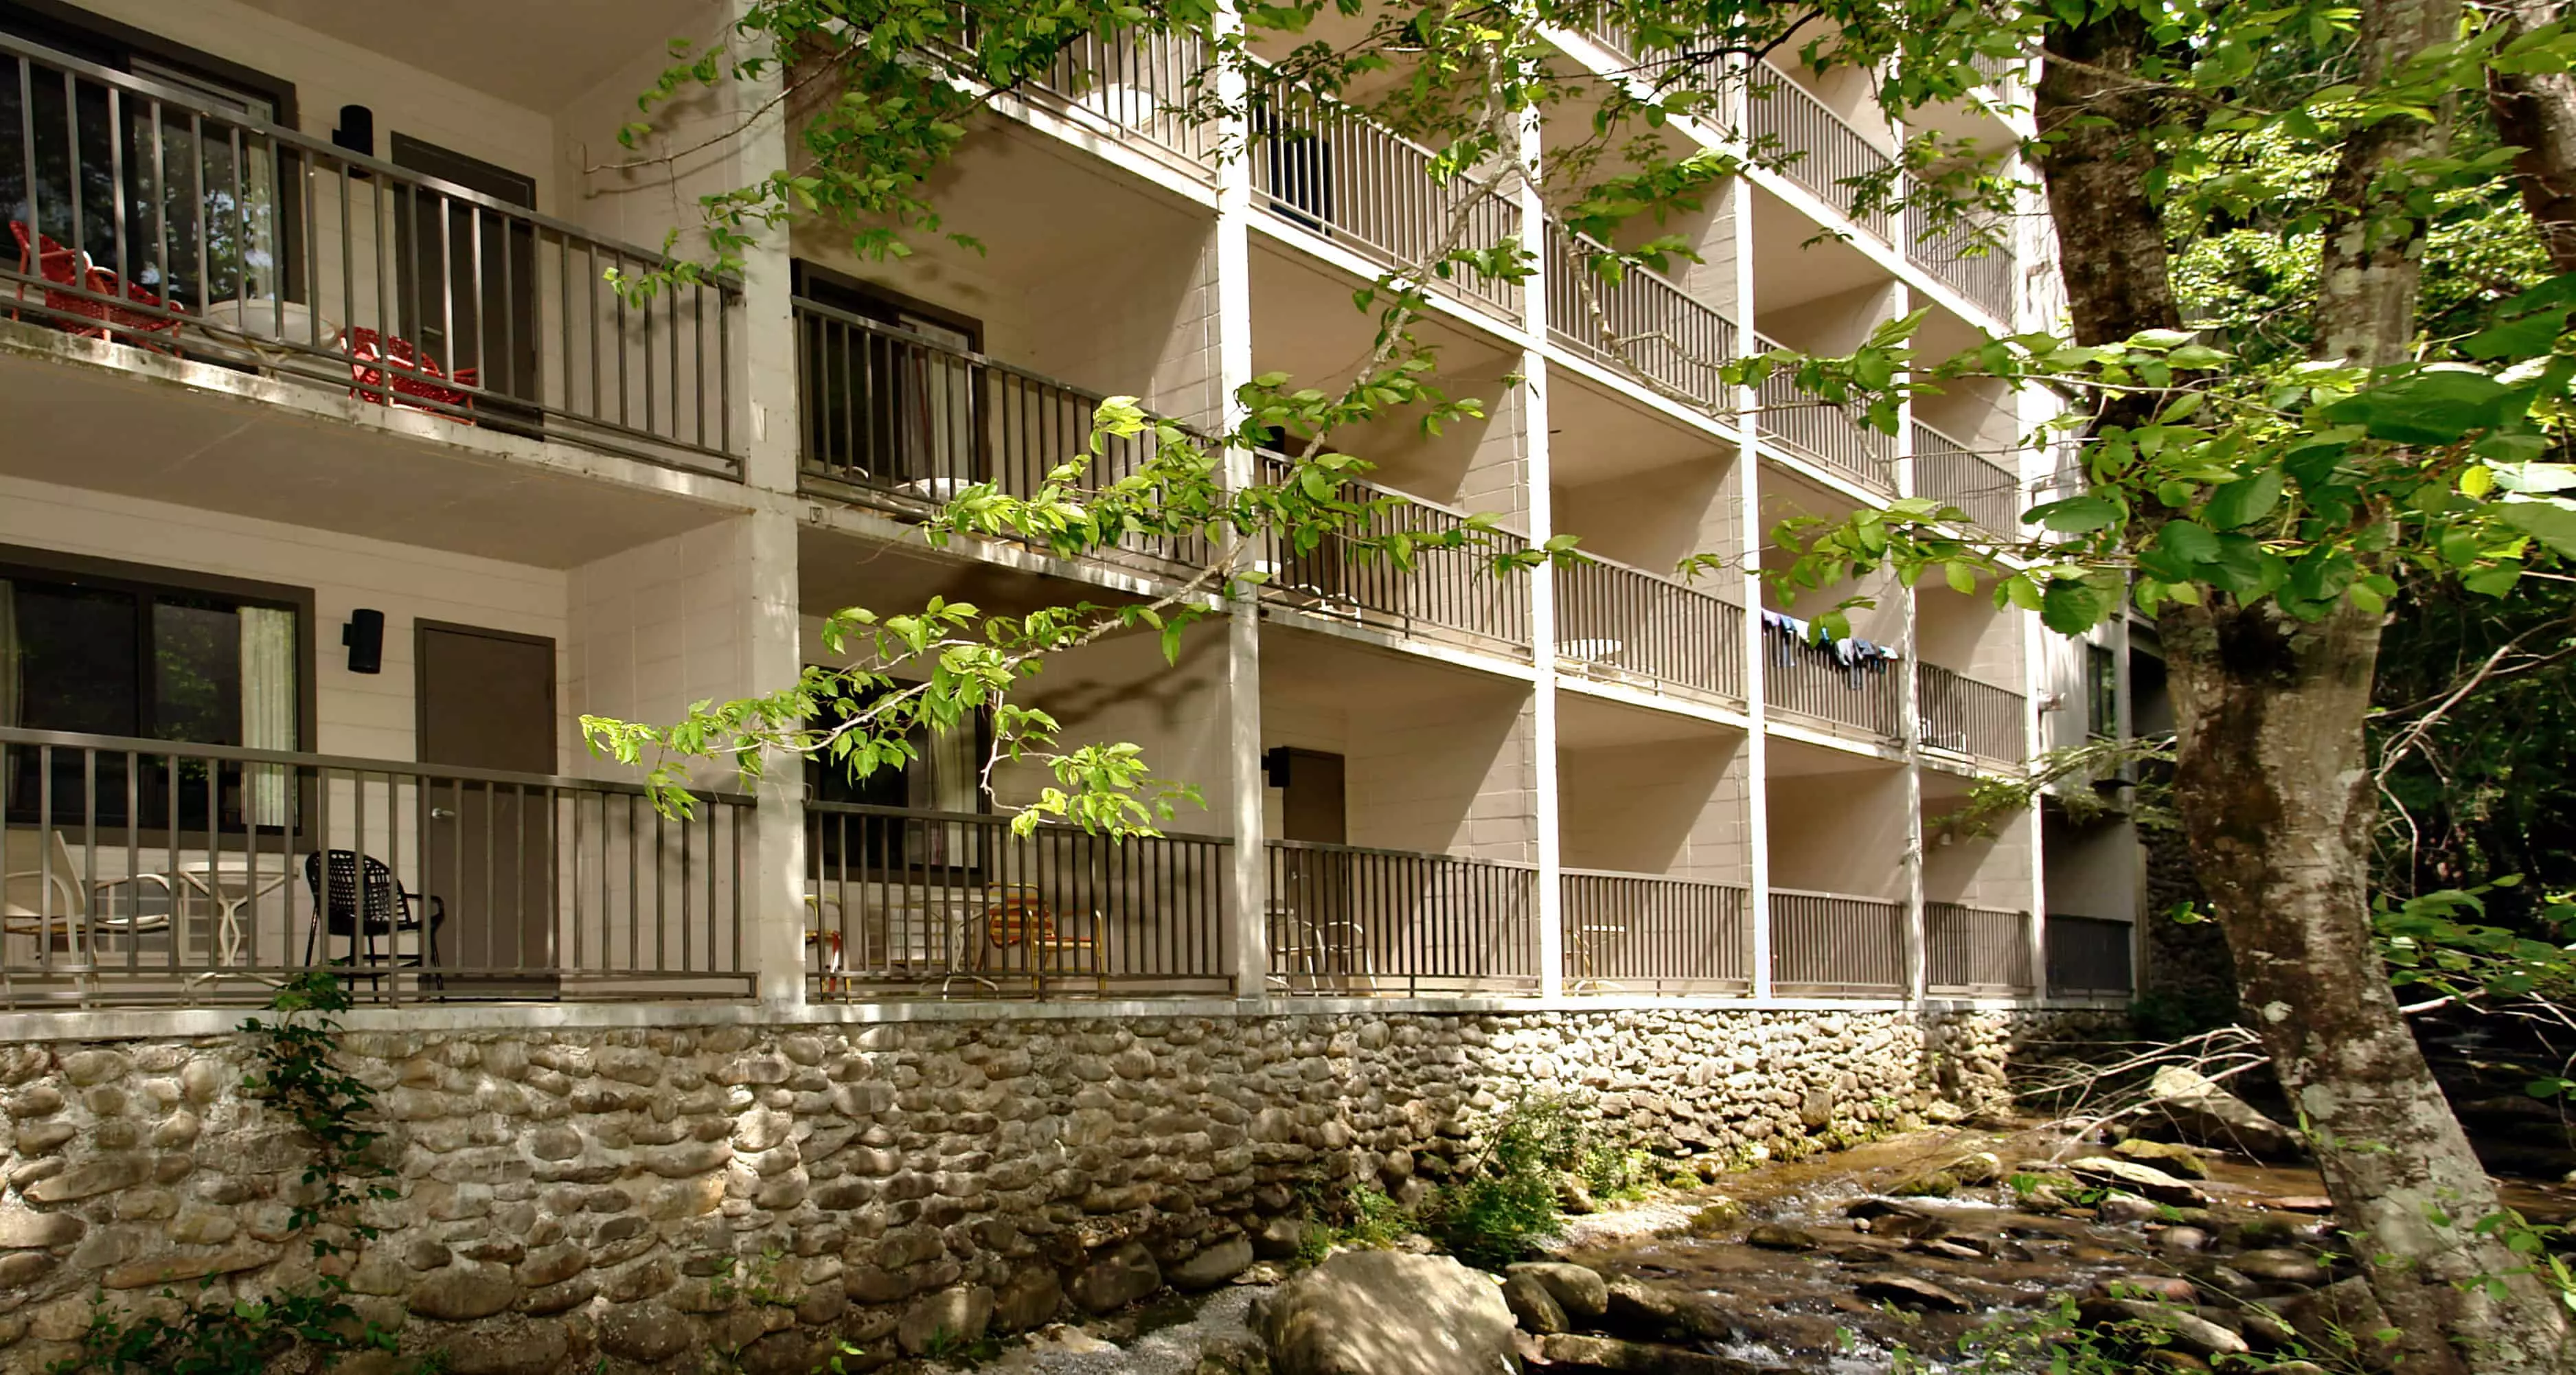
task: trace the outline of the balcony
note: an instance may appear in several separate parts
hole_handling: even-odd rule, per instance
[[[1861,209],[1856,183],[1887,177],[1894,164],[1890,156],[1799,83],[1765,65],[1749,90],[1746,131],[1755,148],[1782,156],[1787,177],[1837,209],[1881,241],[1892,241],[1891,217],[1882,204]]]
[[[1345,479],[1333,494],[1335,502],[1368,512],[1363,524],[1321,533],[1312,548],[1295,549],[1277,535],[1260,566],[1271,576],[1259,593],[1266,606],[1417,637],[1448,641],[1527,658],[1530,644],[1527,576],[1519,571],[1497,576],[1491,566],[1495,552],[1526,549],[1524,538],[1499,530],[1485,536],[1495,547],[1415,547],[1406,567],[1388,553],[1356,543],[1361,538],[1444,535],[1466,527],[1467,514],[1358,479]],[[1283,455],[1263,453],[1257,467],[1260,482],[1275,485],[1289,481],[1296,465]]]
[[[1748,891],[1744,887],[1642,874],[1567,869],[1560,876],[1565,934],[1565,979],[1568,992],[1741,994],[1750,990],[1752,946]]]
[[[0,36],[14,70],[0,75],[0,109],[14,105],[22,152],[2,174],[19,185],[21,256],[0,269],[16,318],[184,360],[290,382],[331,397],[435,414],[458,424],[738,477],[734,366],[742,351],[739,293],[731,282],[679,286],[633,301],[603,283],[603,273],[646,274],[663,256],[254,118],[187,88],[140,79]]]
[[[1794,621],[1765,612],[1763,663],[1766,710],[1805,718],[1830,727],[1849,727],[1882,741],[1901,739],[1901,678],[1888,658],[1863,658],[1848,640],[1820,644],[1809,641]]]
[[[1732,393],[1719,376],[1720,365],[1736,356],[1733,322],[1659,274],[1629,265],[1614,285],[1592,271],[1591,259],[1606,250],[1589,240],[1551,226],[1548,239],[1548,318],[1550,338],[1565,348],[1623,374],[1631,368],[1674,397],[1706,407],[1733,409]]]
[[[693,819],[662,817],[641,788],[625,784],[388,761],[0,728],[0,833],[5,833],[5,956],[0,956],[0,1008],[266,1003],[278,981],[313,969],[337,973],[361,1000],[378,1002],[740,998],[753,992],[745,951],[749,798],[702,793]]]
[[[1008,496],[1029,497],[1039,490],[1055,467],[1086,454],[1101,395],[929,338],[802,298],[793,302],[802,403],[800,446],[807,488],[911,518],[925,517],[976,484],[991,483]],[[1100,558],[1158,565],[1204,562],[1208,552],[1202,539],[1137,534],[1088,553]],[[1080,482],[1101,485],[1135,473],[1155,456],[1159,440],[1150,432],[1107,440]]]
[[[1194,178],[1214,182],[1220,137],[1215,125],[1187,117],[1182,111],[1199,95],[1194,86],[1211,70],[1214,60],[1206,39],[1195,33],[1155,33],[1130,29],[1111,36],[1085,32],[1062,51],[1046,72],[1020,85],[1013,93],[1080,126],[1143,149]],[[969,46],[974,17],[969,13]]]
[[[2030,914],[1949,902],[1928,902],[1925,907],[1927,934],[1927,985],[1930,993],[1960,996],[2026,996],[2035,989]]]
[[[1742,607],[1706,592],[1608,560],[1597,558],[1557,571],[1558,661],[1561,671],[1606,681],[1638,684],[1657,691],[1676,689],[1735,702],[1744,701]]]
[[[1760,438],[1782,446],[1883,494],[1896,491],[1892,473],[1895,450],[1892,437],[1855,423],[1841,408],[1799,385],[1792,371],[1781,369],[1768,374],[1757,389],[1757,421]],[[1757,333],[1754,342],[1758,352],[1780,351],[1785,346]]]
[[[1343,247],[1383,269],[1425,274],[1451,250],[1487,248],[1509,238],[1527,242],[1517,203],[1494,193],[1476,193],[1466,178],[1444,183],[1432,177],[1433,152],[1377,125],[1355,109],[1282,80],[1263,76],[1252,93],[1250,162],[1255,203],[1276,220]],[[1425,277],[1431,289],[1510,322],[1520,316],[1520,284],[1454,268],[1444,275]],[[1449,233],[1453,217],[1463,217],[1457,234]]]
[[[1267,843],[1269,884],[1269,981],[1272,991],[1297,996],[1407,996],[1536,992],[1539,980],[1538,872],[1530,866],[1454,856],[1276,839]]]
[[[1924,423],[1912,424],[1913,462],[1916,494],[1931,497],[1960,508],[1972,524],[1993,537],[2010,540],[2018,537],[2023,506],[2020,480],[2016,472],[1974,451],[1967,445]]]
[[[1043,999],[1140,994],[1233,995],[1230,883],[1233,843],[1227,838],[1187,835],[1117,838],[1049,825],[1025,836],[1014,833],[1009,817],[816,802],[807,803],[807,892],[816,921],[808,994],[824,1002],[952,994]]]
[[[1920,732],[1924,746],[2019,769],[2028,757],[2024,696],[1929,663],[1917,665],[1917,700]]]
[[[1903,210],[1906,248],[1909,261],[2010,327],[2016,318],[2019,264],[2009,248],[1991,238],[1995,227],[1973,222],[1956,223],[1935,228],[1922,210],[1910,204]]]
[[[1774,888],[1770,894],[1774,992],[1786,996],[1902,997],[1908,992],[1908,917],[1905,903],[1850,895]]]

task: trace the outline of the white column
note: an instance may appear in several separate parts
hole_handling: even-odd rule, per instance
[[[1767,726],[1765,718],[1765,645],[1761,622],[1762,590],[1759,567],[1762,542],[1761,484],[1756,393],[1751,387],[1735,389],[1739,522],[1736,536],[1744,556],[1740,592],[1744,608],[1743,641],[1748,728],[1746,748],[1747,786],[1748,919],[1752,936],[1751,991],[1757,999],[1773,996],[1772,930],[1769,913]],[[1756,292],[1750,182],[1738,177],[1730,189],[1730,220],[1735,242],[1736,348],[1744,354],[1753,353]],[[1730,86],[1730,109],[1724,117],[1731,128],[1745,128],[1747,82],[1737,81]]]
[[[1534,814],[1538,871],[1540,991],[1548,999],[1563,995],[1566,942],[1562,896],[1554,580],[1553,569],[1543,564],[1531,574],[1530,628],[1534,667]],[[1531,174],[1518,189],[1523,244],[1534,256],[1537,273],[1522,284],[1524,402],[1523,423],[1530,539],[1537,544],[1553,536],[1549,421],[1550,374],[1542,346],[1546,337],[1547,208],[1536,186],[1542,164],[1541,113],[1533,109],[1522,117],[1518,157]]]
[[[1902,608],[1903,655],[1899,677],[1899,719],[1905,757],[1905,848],[1909,941],[1908,962],[1908,996],[1919,1001],[1927,995],[1929,922],[1924,879],[1927,841],[1922,820],[1922,737],[1919,686],[1922,665],[1917,600],[1913,586],[1897,583],[1891,592]],[[1901,402],[1892,477],[1899,496],[1915,495],[1910,400]],[[1901,318],[1910,307],[1911,292],[1901,278],[1893,288],[1894,317]]]
[[[736,433],[745,438],[744,478],[749,487],[792,495],[797,485],[799,396],[790,288],[791,252],[783,229],[769,231],[745,256],[738,396],[743,400]],[[805,828],[802,769],[792,760],[774,759],[756,789],[754,874],[746,876],[746,957],[758,973],[757,994],[766,1004],[801,1009],[805,998]],[[788,503],[775,500],[750,514],[743,546],[750,611],[745,637],[745,671],[751,692],[770,691],[790,684],[802,669],[797,522]],[[762,81],[731,86],[741,109],[769,108],[736,135],[734,174],[744,184],[788,164],[784,113],[770,102],[778,82],[775,73]],[[733,0],[736,18],[748,7],[746,0]]]
[[[1268,880],[1262,734],[1259,613],[1256,599],[1248,594],[1229,607],[1225,682],[1228,696],[1232,833],[1235,855],[1229,886],[1235,915],[1232,965],[1239,1000],[1265,999],[1268,962]],[[1220,162],[1215,233],[1219,387],[1225,427],[1230,431],[1243,417],[1237,391],[1253,377],[1248,221],[1252,213],[1249,156],[1238,156]],[[1248,487],[1257,481],[1255,460],[1250,452],[1236,448],[1227,453],[1224,476],[1228,488]],[[1228,109],[1243,109],[1248,87],[1239,68],[1228,66],[1217,73],[1218,95]],[[1241,18],[1231,5],[1220,5],[1214,20],[1219,40],[1241,32]],[[1243,132],[1239,121],[1223,141],[1241,147]]]

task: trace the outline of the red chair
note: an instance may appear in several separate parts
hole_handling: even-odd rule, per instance
[[[58,316],[76,316],[100,322],[96,325],[79,325],[57,318],[56,323],[71,333],[85,337],[117,339],[159,351],[173,351],[140,336],[165,334],[175,339],[185,309],[139,285],[123,282],[116,273],[87,263],[83,255],[39,233],[32,244],[27,226],[12,220],[11,229],[21,251],[19,271],[22,278],[35,277],[67,287],[77,284],[88,296],[46,288],[44,305]],[[111,302],[121,299],[156,313],[127,309]],[[17,289],[18,300],[25,299],[26,283],[22,280]]]
[[[24,301],[29,279],[37,278],[67,288],[90,288],[87,277],[95,270],[87,269],[81,254],[38,232],[32,239],[27,224],[12,220],[9,226],[19,247],[17,300]],[[54,315],[53,322],[72,333],[86,337],[106,338],[109,332],[104,326],[112,307],[72,291],[55,290],[50,284],[43,293],[43,306]],[[98,325],[76,325],[64,317],[84,317],[102,323]],[[13,309],[11,319],[19,318]]]
[[[86,286],[97,295],[121,299],[158,313],[148,313],[111,305],[102,307],[104,319],[111,328],[107,331],[122,340],[159,352],[175,352],[175,341],[186,309],[135,283],[121,283],[115,273],[93,267],[88,270]],[[170,349],[141,336],[166,334],[172,342]]]
[[[471,388],[479,385],[477,368],[467,367],[448,372],[435,360],[419,353],[412,342],[399,336],[387,337],[365,327],[350,327],[344,336],[351,355],[352,395],[381,404],[399,404],[432,411],[441,406],[472,409],[472,392],[441,384],[452,381]],[[453,417],[461,423],[472,423],[462,417]]]

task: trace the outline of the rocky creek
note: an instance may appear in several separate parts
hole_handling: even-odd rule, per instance
[[[1435,1257],[1406,1258],[1428,1269],[1346,1282],[1384,1290],[1384,1309],[1399,1315],[1445,1283],[1463,1285],[1464,1302],[1486,1304],[1528,1372],[1745,1375],[1766,1370],[1881,1375],[1909,1352],[1919,1370],[1962,1367],[1961,1338],[2076,1306],[2080,1325],[2155,1325],[2161,1349],[2138,1368],[2191,1371],[2231,1352],[2294,1354],[2334,1325],[2368,1331],[2367,1299],[2334,1249],[2317,1175],[2305,1167],[2145,1142],[2089,1144],[2044,1131],[1933,1130],[1729,1176],[1715,1186],[1571,1218],[1549,1261],[1507,1279],[1493,1305],[1492,1282]],[[1129,1371],[1174,1375],[1391,1369],[1281,1358],[1279,1324],[1263,1313],[1284,1301],[1278,1269],[1264,1264],[1204,1301],[1044,1332],[987,1367],[1068,1375]],[[2510,1183],[2507,1201],[2538,1222],[2576,1218],[2576,1189],[2560,1183]],[[1364,1294],[1357,1309],[1326,1310],[1343,1328],[1370,1320]],[[2044,1370],[2042,1352],[1998,1364]]]

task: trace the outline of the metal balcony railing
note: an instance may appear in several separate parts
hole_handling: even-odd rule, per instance
[[[740,293],[732,281],[670,286],[636,302],[602,281],[608,271],[640,276],[666,264],[661,252],[622,245],[578,227],[246,115],[191,89],[124,74],[0,35],[0,186],[17,252],[0,260],[0,285],[10,316],[175,356],[315,386],[370,403],[431,412],[463,424],[739,475],[732,378],[742,330]]]
[[[1766,63],[1755,68],[1748,104],[1747,131],[1757,149],[1784,155],[1783,173],[1884,241],[1892,240],[1890,216],[1882,204],[1858,212],[1857,181],[1884,176],[1893,165],[1892,157],[1828,107],[1820,98]]]
[[[1744,699],[1742,607],[1705,591],[1599,558],[1557,570],[1558,661],[1562,671],[1613,680],[1642,680],[1651,685],[1682,688],[1737,701]]]
[[[1735,355],[1734,324],[1659,274],[1628,266],[1615,285],[1592,270],[1592,256],[1605,251],[1591,241],[1551,225],[1548,244],[1548,320],[1551,339],[1613,369],[1631,369],[1685,399],[1713,407],[1732,406],[1732,397],[1717,370]]]
[[[1930,992],[1955,995],[2020,996],[2034,990],[2030,914],[1947,902],[1930,902],[1925,905],[1927,934],[1927,985]]]
[[[1792,996],[1901,996],[1909,989],[1907,907],[1903,903],[1846,895],[1774,888],[1769,892],[1774,992]]]
[[[953,993],[1045,999],[1143,994],[1229,994],[1234,991],[1229,935],[1231,839],[1185,835],[1115,838],[1057,825],[1015,835],[1009,817],[811,802],[806,803],[810,985],[820,998],[841,999]]]
[[[1750,988],[1752,947],[1747,890],[1739,886],[1632,873],[1566,870],[1560,876],[1565,937],[1565,979],[1569,992],[1740,993]]]
[[[1269,841],[1269,978],[1273,992],[1325,996],[1534,992],[1539,983],[1537,873],[1532,867],[1452,856],[1293,841]]]
[[[1218,125],[1188,117],[1185,111],[1198,94],[1195,87],[1214,62],[1207,39],[1194,32],[1159,33],[1130,29],[1108,35],[1092,32],[1077,35],[1042,74],[1022,84],[1018,94],[1038,99],[1081,123],[1104,125],[1115,137],[1152,146],[1212,175],[1217,161]],[[964,11],[967,48],[975,46],[976,16]]]
[[[624,784],[391,761],[0,728],[0,838],[5,838],[6,930],[0,948],[0,1007],[266,1002],[278,980],[312,969],[338,973],[362,1000],[743,998],[753,991],[744,949],[750,798],[702,791],[692,819],[661,816],[643,789]]]
[[[1918,724],[1923,745],[2019,768],[2028,759],[2024,696],[1928,663],[1917,663]]]
[[[1446,250],[1489,248],[1510,237],[1527,242],[1516,202],[1474,188],[1466,177],[1443,183],[1432,176],[1432,152],[1376,124],[1355,109],[1265,73],[1257,79],[1251,105],[1250,155],[1255,201],[1272,215],[1346,247],[1385,267],[1427,274]],[[1460,268],[1426,280],[1436,289],[1512,320],[1520,316],[1519,284]],[[1453,235],[1452,217],[1464,219]]]
[[[1931,227],[1929,215],[1910,203],[1903,211],[1905,250],[1910,261],[2009,326],[2014,322],[2019,273],[2017,261],[2009,246],[1995,237],[1992,228],[1959,221],[1937,228]]]
[[[1883,492],[1894,492],[1891,466],[1896,452],[1893,437],[1857,424],[1846,412],[1799,385],[1792,371],[1784,368],[1767,375],[1757,390],[1757,426],[1761,438],[1788,447],[1805,456]],[[1757,332],[1753,341],[1758,352],[1780,351],[1784,346]]]
[[[1085,455],[1102,395],[812,301],[794,301],[802,406],[801,441],[804,472],[855,495],[910,513],[943,506],[971,486],[989,482],[1008,495],[1032,496],[1056,466]],[[1110,441],[1078,481],[1085,486],[1103,485],[1138,471],[1157,454],[1159,441],[1151,430]],[[1135,534],[1092,555],[1195,564],[1209,556],[1202,537]]]
[[[2051,913],[2046,920],[2048,991],[2054,996],[2130,997],[2134,990],[2133,955],[2134,925],[2126,921]]]
[[[1854,727],[1886,740],[1901,739],[1901,677],[1893,659],[1863,656],[1846,642],[1811,644],[1790,624],[1765,613],[1762,653],[1766,710],[1803,716],[1822,723]]]
[[[1912,461],[1916,495],[1931,497],[1959,507],[1974,525],[2001,539],[2019,538],[2023,505],[2021,482],[2016,472],[1929,425],[1916,421],[1912,426]]]
[[[1391,554],[1356,543],[1360,538],[1444,534],[1466,527],[1467,515],[1360,479],[1343,478],[1334,497],[1354,507],[1392,499],[1393,503],[1346,527],[1324,533],[1311,550],[1288,548],[1286,537],[1274,535],[1259,566],[1270,575],[1259,596],[1270,605],[1416,635],[1458,640],[1526,657],[1530,646],[1527,574],[1518,571],[1498,576],[1491,566],[1496,551],[1526,549],[1524,538],[1502,531],[1484,537],[1494,546],[1416,547],[1409,567],[1399,566]],[[1283,455],[1262,453],[1257,468],[1261,482],[1274,485],[1289,481],[1296,465]]]

